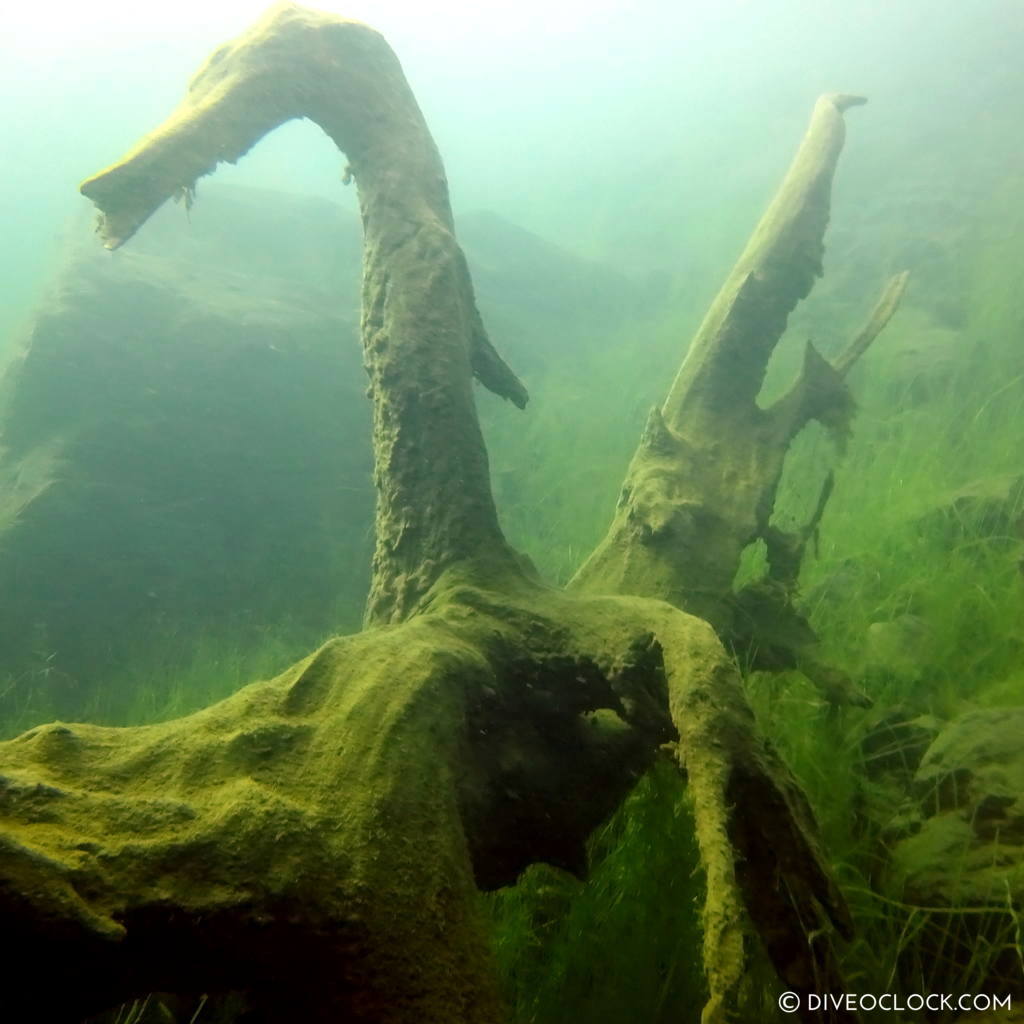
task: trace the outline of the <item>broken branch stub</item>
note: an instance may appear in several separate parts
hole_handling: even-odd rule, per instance
[[[771,355],[796,304],[808,295],[823,271],[824,233],[829,220],[832,179],[845,139],[844,111],[867,101],[862,97],[829,93],[817,101],[807,133],[785,178],[699,328],[661,410],[670,429],[684,434],[704,432],[705,416],[717,421],[716,411],[737,404],[746,409],[756,402]]]

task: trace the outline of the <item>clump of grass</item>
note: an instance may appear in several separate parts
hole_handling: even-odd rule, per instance
[[[590,843],[591,878],[584,884],[543,866],[530,868],[516,886],[500,891],[486,899],[495,926],[495,951],[516,1024],[559,1024],[573,1018],[593,1024],[616,1024],[633,1019],[658,1024],[698,1019],[705,996],[701,959],[699,912],[704,890],[690,812],[679,772],[670,764],[659,764],[640,783],[618,813],[595,834]]]
[[[208,1009],[210,1003],[214,1010],[214,1019],[219,1019],[226,1024],[235,1016],[221,1017],[217,1015],[217,1001],[204,994],[197,999],[186,999],[152,993],[91,1018],[83,1024],[196,1024],[201,1020],[206,1021],[211,1019]],[[230,997],[221,1001],[229,1011],[234,1009],[233,1002]],[[174,1004],[175,1010],[171,1009],[168,1003]]]
[[[81,695],[74,679],[55,667],[55,659],[42,648],[34,664],[17,676],[0,676],[0,736],[13,736],[42,722],[58,719],[87,721],[107,725],[143,725],[187,715],[229,696],[246,684],[273,677],[304,656],[321,641],[299,625],[284,623],[279,630],[264,630],[245,636],[217,631],[214,627],[195,635],[168,634],[149,644],[138,661],[147,667],[144,672],[129,666],[91,686],[87,693]]]

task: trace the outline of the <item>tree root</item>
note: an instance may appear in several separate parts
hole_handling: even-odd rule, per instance
[[[709,626],[656,600],[571,597],[519,578],[484,587],[472,574],[448,573],[431,594],[421,615],[405,623],[331,641],[274,680],[250,685],[226,701],[181,720],[129,729],[57,724],[40,727],[0,746],[3,781],[0,904],[10,971],[4,1006],[24,1014],[48,991],[51,1020],[70,1020],[149,991],[246,992],[257,1007],[299,999],[309,1020],[491,1024],[502,1019],[473,890],[510,884],[529,862],[546,861],[583,874],[587,835],[614,809],[665,743],[676,741],[694,796],[701,848],[708,868],[707,959],[713,1002],[726,1003],[740,967],[741,905],[759,885],[738,883],[731,846],[748,834],[762,840],[769,827],[750,797],[786,792],[756,735],[733,666]],[[801,871],[800,895],[836,913],[839,908],[794,803],[772,805],[772,862],[792,889],[787,867]]]
[[[528,578],[500,532],[472,395],[472,376],[521,407],[526,391],[487,341],[454,229],[443,166],[395,57],[377,32],[354,22],[280,3],[240,38],[219,48],[195,76],[180,107],[120,161],[81,185],[101,211],[100,232],[109,248],[119,246],[171,195],[191,201],[197,178],[244,154],[263,134],[292,117],[310,116],[344,149],[358,187],[365,232],[362,336],[374,409],[378,539],[365,633],[332,641],[288,671],[189,718],[130,730],[50,724],[0,746],[0,935],[8,939],[6,1011],[28,1017],[45,990],[53,1019],[71,1019],[149,991],[239,991],[252,996],[253,1021],[292,1019],[400,1024],[495,1024],[502,1014],[475,905],[475,887],[507,884],[533,860],[584,871],[586,836],[613,810],[665,742],[674,742],[690,784],[707,883],[705,955],[710,991],[705,1024],[725,1022],[742,972],[744,909],[790,987],[841,990],[827,936],[849,922],[816,843],[810,813],[791,776],[758,734],[734,667],[710,624],[729,636],[733,578],[743,546],[765,533],[791,429],[810,415],[841,428],[853,408],[836,382],[845,372],[809,350],[803,376],[777,410],[755,405],[766,364],[790,313],[820,272],[831,182],[853,96],[823,96],[789,175],[705,321],[662,409],[652,412],[607,539],[584,566],[568,596]]]

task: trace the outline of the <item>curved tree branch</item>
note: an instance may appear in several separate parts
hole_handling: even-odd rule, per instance
[[[276,5],[246,33],[217,50],[191,80],[185,99],[166,121],[113,166],[86,180],[80,190],[100,208],[99,232],[109,249],[122,245],[167,198],[183,194],[190,199],[198,178],[212,172],[220,162],[236,162],[264,135],[287,120],[304,116],[318,123],[346,155],[358,188],[364,231],[362,336],[373,404],[378,500],[373,580],[366,613],[368,623],[402,621],[447,566],[468,557],[513,561],[500,530],[490,488],[487,458],[472,397],[471,376],[522,408],[527,391],[491,346],[477,310],[465,259],[456,241],[443,164],[395,55],[381,35],[364,24],[285,3]]]

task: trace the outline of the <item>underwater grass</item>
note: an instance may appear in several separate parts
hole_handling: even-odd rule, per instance
[[[923,907],[904,900],[885,876],[887,831],[909,800],[905,787],[871,772],[865,761],[864,739],[887,714],[932,716],[939,723],[974,707],[1023,705],[1024,585],[1022,574],[1024,506],[1019,442],[1024,431],[1024,379],[1019,372],[1015,305],[1005,305],[1001,326],[990,308],[980,308],[965,328],[955,364],[922,379],[902,377],[885,347],[870,356],[858,382],[860,411],[848,453],[837,466],[835,493],[821,525],[817,558],[806,562],[802,580],[806,608],[830,658],[853,675],[877,703],[872,711],[828,709],[798,676],[750,679],[750,690],[759,718],[808,792],[858,929],[842,957],[851,990],[866,992],[1024,991],[1018,903],[1021,894],[1007,894],[1006,905]],[[818,431],[808,431],[792,451],[777,506],[778,519],[805,522],[825,471],[837,461],[828,441]],[[900,651],[876,642],[887,635],[899,641]],[[912,316],[903,330],[921,329],[921,319]],[[911,772],[922,751],[907,756]]]
[[[659,763],[641,781],[619,811],[590,840],[591,874],[585,884],[544,865],[529,869],[516,886],[501,890],[484,900],[494,923],[496,956],[508,1000],[517,1024],[559,1024],[574,1017],[592,1024],[616,1024],[633,1019],[658,1024],[698,1019],[706,998],[701,957],[700,908],[703,898],[703,884],[685,789],[674,765]]]
[[[74,679],[55,667],[54,655],[41,648],[34,665],[16,677],[0,675],[0,737],[7,738],[43,722],[55,720],[78,720],[107,725],[144,725],[190,714],[224,698],[251,682],[272,678],[317,647],[327,637],[312,634],[300,624],[284,623],[280,628],[255,630],[242,634],[221,632],[213,627],[185,637],[174,631],[155,640],[149,636],[137,664],[146,666],[145,671],[134,670],[129,664],[81,694]]]
[[[233,1017],[220,1017],[217,1013],[216,1001],[213,1001],[214,1016],[208,1012],[211,999],[205,994],[195,999],[173,999],[178,1011],[172,1011],[161,996],[152,993],[89,1019],[82,1024],[172,1024],[197,1024],[200,1020],[204,1022],[218,1020],[226,1022]],[[230,1000],[226,1000],[229,1011],[234,1008]],[[184,1001],[185,1007],[177,1006]]]
[[[863,744],[887,716],[928,716],[938,724],[974,707],[1024,705],[1024,457],[1024,372],[1019,361],[1024,315],[1014,268],[1024,263],[1024,233],[1005,227],[1006,194],[992,210],[998,238],[983,226],[974,239],[970,305],[957,325],[937,322],[927,303],[903,310],[852,378],[859,410],[849,448],[841,459],[822,430],[811,426],[792,448],[778,497],[775,520],[784,527],[808,521],[826,473],[835,470],[835,489],[801,579],[804,605],[831,661],[849,672],[875,700],[874,710],[829,709],[800,675],[751,676],[747,685],[759,719],[807,791],[858,931],[841,956],[852,990],[880,992],[1023,990],[1020,909],[1010,893],[1005,906],[918,907],[886,889],[887,830],[908,795],[898,781],[872,776]],[[697,1020],[698,981],[662,1001],[642,966],[660,962],[667,938],[622,926],[615,957],[646,981],[633,987],[616,975],[635,1000],[626,1007],[603,981],[609,968],[597,937],[625,892],[636,907],[658,914],[664,879],[649,865],[680,840],[652,809],[658,796],[640,786],[607,834],[612,844],[587,887],[551,886],[540,875],[528,877],[494,904],[499,960],[520,1021],[651,1019],[668,1004],[673,1021]],[[522,501],[507,520],[515,540],[563,581],[602,532],[632,447],[620,445],[621,431],[636,428],[660,393],[653,383],[677,354],[668,325],[642,365],[625,359],[626,343],[598,360],[585,401],[538,416],[536,459],[510,495]],[[778,1019],[771,995],[778,982],[756,959],[746,1011],[762,1021]],[[766,401],[795,375],[803,342],[799,318],[766,386]],[[680,954],[696,958],[700,941],[697,914],[673,901]],[[748,550],[737,583],[763,569],[763,547]],[[916,744],[904,752],[908,778],[922,752]],[[835,338],[848,337],[857,323],[851,320],[834,326]],[[572,456],[558,449],[573,431]],[[635,814],[640,842],[625,822]],[[563,385],[552,380],[552,403]],[[1024,178],[1012,195],[1024,197]]]

